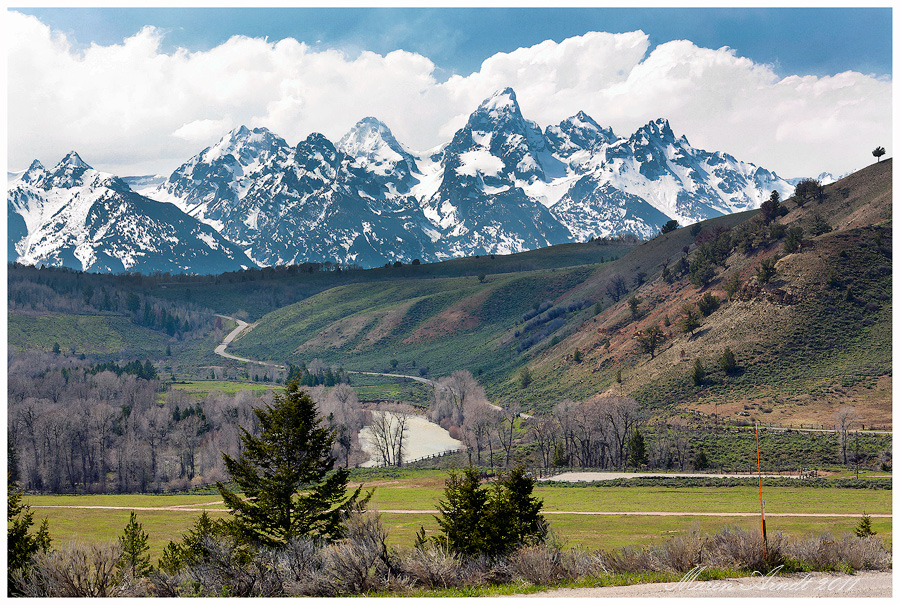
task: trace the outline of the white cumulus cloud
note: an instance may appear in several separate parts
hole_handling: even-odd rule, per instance
[[[337,141],[358,119],[372,115],[386,122],[400,142],[418,151],[446,142],[481,101],[500,88],[514,87],[524,115],[546,127],[582,110],[623,136],[658,116],[668,118],[676,134],[685,134],[695,147],[725,151],[789,177],[855,169],[871,161],[870,149],[891,142],[891,81],[852,71],[819,78],[802,74],[779,79],[770,66],[758,64],[727,48],[706,49],[687,41],[673,41],[653,48],[644,32],[612,33],[594,32],[556,42],[550,41],[487,58],[477,72],[439,82],[431,59],[402,49],[383,56],[366,50],[352,57],[338,50],[319,50],[293,39],[275,41],[237,36],[207,51],[161,51],[162,32],[148,26],[115,46],[94,45],[77,52],[63,33],[53,31],[35,17],[8,12],[8,150],[10,170],[23,169],[35,158],[52,165],[73,148],[90,164],[124,175],[142,172],[168,172],[232,128],[265,126],[294,145],[314,131]]]

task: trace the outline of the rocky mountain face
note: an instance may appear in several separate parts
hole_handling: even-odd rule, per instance
[[[219,273],[253,265],[241,251],[211,227],[189,216],[173,205],[152,200],[136,193],[120,178],[93,169],[72,151],[54,169],[46,170],[37,160],[8,189],[8,258],[22,263],[61,266],[93,272],[124,272]]]
[[[655,120],[624,139],[582,112],[546,129],[523,117],[513,89],[504,89],[485,100],[446,146],[418,155],[402,146],[384,124],[371,116],[360,121],[336,144],[316,132],[294,147],[264,128],[238,128],[179,167],[161,185],[149,177],[130,181],[142,195],[171,204],[188,219],[201,222],[256,265],[278,265],[312,261],[371,267],[393,262],[432,261],[471,255],[512,253],[560,243],[631,233],[643,238],[653,237],[670,218],[684,224],[760,206],[774,188],[787,198],[794,186],[771,172],[722,153],[694,149],[684,136],[676,137],[666,120]],[[20,242],[33,240],[38,225],[62,207],[64,196],[44,196],[30,206],[21,199],[30,191],[29,171],[10,185],[10,228],[17,242],[14,254],[27,263],[39,258]],[[117,180],[121,195],[130,190],[125,181]]]

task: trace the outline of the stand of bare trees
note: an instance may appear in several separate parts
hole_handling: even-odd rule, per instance
[[[272,403],[277,387],[259,397],[246,390],[230,396],[214,390],[203,400],[194,400],[182,390],[169,389],[157,379],[147,380],[125,372],[119,375],[112,371],[91,372],[90,362],[46,353],[12,353],[8,362],[8,441],[17,454],[20,483],[24,489],[54,493],[111,492],[149,492],[181,489],[228,479],[222,461],[222,451],[236,457],[240,442],[240,426],[253,433],[258,429],[253,408]],[[354,391],[344,384],[326,391],[320,387],[310,390],[324,420],[336,433],[332,454],[342,466],[354,466],[367,457],[359,448],[358,433],[365,419]]]
[[[397,409],[395,410],[381,410],[371,412],[372,422],[369,426],[370,436],[376,451],[378,460],[383,466],[402,466],[404,455],[406,451],[406,440],[408,436],[408,423],[409,415],[408,411]]]

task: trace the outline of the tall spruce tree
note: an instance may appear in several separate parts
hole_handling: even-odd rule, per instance
[[[330,454],[334,433],[321,426],[315,404],[295,380],[286,385],[284,395],[276,395],[273,404],[254,410],[262,430],[255,437],[242,427],[242,452],[237,460],[223,453],[226,469],[239,489],[233,492],[219,481],[217,486],[226,504],[233,512],[231,526],[237,535],[253,543],[270,546],[283,544],[295,537],[304,536],[331,541],[342,536],[343,522],[350,507],[360,503],[360,488],[350,496],[346,495],[349,472],[346,468],[333,471],[334,459]]]
[[[119,537],[119,542],[124,551],[116,566],[121,569],[132,578],[148,576],[152,571],[149,553],[149,535],[143,530],[142,526],[137,520],[136,513],[131,510],[129,522]]]

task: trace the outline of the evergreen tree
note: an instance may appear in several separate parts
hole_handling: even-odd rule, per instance
[[[8,588],[9,594],[14,594],[15,590],[11,579],[13,572],[21,570],[27,571],[35,555],[42,551],[49,550],[51,539],[49,533],[48,521],[44,519],[36,534],[29,533],[33,522],[33,513],[28,505],[22,503],[22,493],[14,482],[8,481],[8,537],[7,541],[8,555]]]
[[[764,221],[767,225],[780,216],[787,214],[787,209],[782,206],[780,202],[780,196],[775,189],[771,193],[770,198],[763,203],[760,208],[760,211]]]
[[[470,466],[460,474],[452,472],[446,483],[443,500],[438,503],[439,517],[435,517],[443,534],[436,541],[446,544],[452,551],[469,556],[487,555],[496,556],[506,553],[520,545],[541,542],[546,534],[546,523],[540,512],[544,502],[532,495],[535,479],[526,476],[523,467],[517,467],[505,478],[490,486],[481,486],[476,469]],[[424,532],[420,532],[419,542],[423,542]]]
[[[532,380],[532,376],[527,366],[522,368],[519,374],[519,385],[521,389],[525,389],[531,384]]]
[[[737,368],[736,360],[735,356],[730,347],[727,346],[719,360],[719,364],[722,370],[727,374],[731,374],[735,372]]]
[[[663,332],[658,326],[655,325],[642,332],[641,331],[637,337],[639,347],[642,352],[646,352],[650,354],[652,359],[655,355],[657,349],[665,338],[665,334]]]
[[[137,520],[135,511],[131,511],[129,522],[124,529],[122,534],[119,538],[119,542],[124,552],[116,565],[132,578],[148,576],[152,571],[149,554],[148,535]]]
[[[680,226],[677,220],[671,219],[665,223],[661,228],[660,233],[662,234],[666,234],[673,231],[677,230]]]
[[[204,510],[192,528],[183,534],[180,542],[170,541],[164,549],[159,562],[160,570],[173,574],[186,565],[193,565],[207,558],[206,540],[225,535],[228,529],[224,520],[212,520]]]
[[[864,512],[858,524],[855,529],[855,532],[858,537],[867,537],[876,535],[877,533],[872,527],[870,515]]]
[[[273,404],[253,410],[262,429],[257,437],[242,428],[242,452],[237,460],[223,453],[226,470],[240,489],[234,493],[218,481],[217,486],[226,504],[233,512],[232,527],[239,536],[251,542],[266,545],[284,544],[294,537],[305,536],[332,541],[342,536],[344,519],[350,507],[359,504],[359,488],[348,498],[346,494],[349,472],[346,468],[333,471],[334,459],[330,454],[334,433],[320,425],[315,403],[294,381],[286,385],[284,395],[276,395]]]
[[[740,275],[735,271],[729,275],[728,279],[724,282],[724,288],[730,300],[739,292],[742,284],[741,283]]]
[[[763,259],[758,267],[757,265],[756,275],[758,283],[763,284],[767,284],[777,272],[776,265],[777,261],[780,260],[778,256],[775,257]]]
[[[701,447],[696,453],[694,465],[696,469],[701,470],[707,468],[709,464],[707,455]]]
[[[681,310],[682,316],[678,323],[679,329],[684,333],[689,333],[693,337],[694,332],[700,325],[700,317],[698,312],[694,306],[689,304],[683,305]]]
[[[639,430],[634,430],[628,444],[629,460],[629,464],[635,467],[639,467],[647,463],[646,445],[643,436]]]
[[[692,378],[695,385],[698,386],[702,385],[706,374],[701,361],[697,359],[694,364],[692,372]]]
[[[719,308],[720,304],[720,300],[715,296],[709,292],[707,292],[698,300],[697,307],[701,314],[705,317],[709,316]]]
[[[877,162],[880,162],[880,157],[884,155],[886,153],[884,147],[882,146],[878,146],[872,151],[872,155],[876,158]]]

